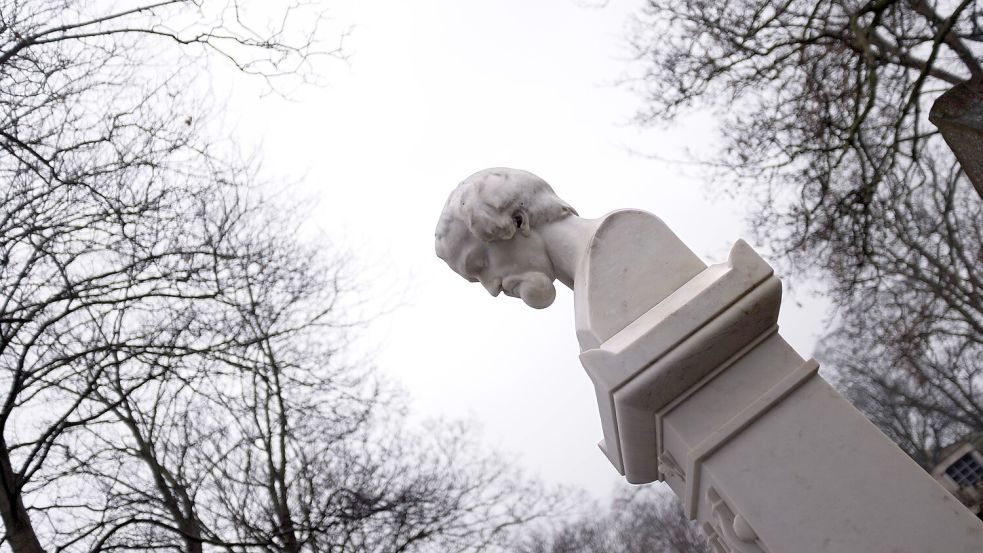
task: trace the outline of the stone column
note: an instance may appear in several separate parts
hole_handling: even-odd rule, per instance
[[[726,263],[706,267],[661,222],[643,232],[595,236],[583,273],[591,276],[575,286],[578,332],[582,348],[581,361],[595,386],[604,435],[600,446],[615,468],[633,484],[664,480],[683,501],[688,515],[699,522],[717,553],[980,553],[983,549],[983,524],[835,391],[818,373],[818,362],[799,356],[777,332],[782,287],[769,265],[741,240],[734,246]],[[645,241],[647,247],[619,242],[624,236]],[[612,302],[612,287],[626,299]],[[653,259],[639,266],[639,258],[648,255]]]
[[[777,333],[782,288],[771,267],[741,240],[733,248],[726,263],[707,266],[655,216],[639,210],[618,210],[598,219],[582,219],[544,180],[526,171],[492,167],[469,176],[449,195],[435,232],[437,254],[460,276],[482,285],[488,292],[520,298],[531,307],[546,308],[554,300],[556,279],[573,288],[580,358],[595,387],[603,434],[602,451],[631,484],[664,480],[682,499],[689,517],[698,520],[718,553],[983,553],[983,524],[818,376],[818,362],[801,358]]]

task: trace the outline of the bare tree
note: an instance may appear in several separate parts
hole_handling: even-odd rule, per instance
[[[918,462],[929,468],[939,461],[940,449],[970,433],[983,429],[983,309],[983,205],[952,167],[930,168],[922,182],[910,182],[908,187],[898,187],[902,195],[875,201],[876,211],[881,214],[872,225],[881,246],[873,252],[859,284],[852,290],[842,289],[841,325],[823,341],[821,355],[839,370],[838,381],[849,397]]]
[[[840,327],[821,349],[825,362],[844,373],[841,381],[855,401],[915,457],[927,463],[941,445],[963,431],[983,431],[979,421],[982,319],[980,199],[927,116],[934,99],[955,85],[983,86],[983,6],[973,1],[887,0],[822,2],[753,0],[726,2],[650,0],[636,22],[633,38],[642,71],[634,83],[645,96],[642,123],[666,122],[694,104],[721,107],[724,150],[712,161],[713,174],[755,200],[754,229],[791,269],[827,277]]]
[[[695,524],[688,520],[677,498],[656,486],[619,489],[607,513],[602,515],[595,512],[585,513],[576,519],[553,529],[532,534],[519,549],[524,553],[711,553],[708,541]]]
[[[234,4],[210,13],[211,4],[172,0],[120,8],[102,2],[24,2],[12,0],[0,3],[0,171],[3,181],[0,214],[0,275],[4,284],[0,315],[0,383],[4,388],[0,419],[0,507],[8,544],[16,551],[41,551],[39,537],[28,511],[43,514],[37,524],[55,524],[48,511],[70,501],[46,495],[64,475],[57,468],[72,435],[88,425],[101,424],[115,406],[92,403],[93,396],[114,373],[128,395],[161,373],[131,371],[146,355],[176,358],[211,346],[195,336],[194,303],[215,297],[220,289],[226,230],[216,208],[238,184],[229,179],[237,171],[215,156],[215,149],[200,139],[193,98],[184,93],[194,77],[184,70],[209,50],[237,60],[243,69],[268,73],[301,68],[313,50],[309,39],[294,45],[275,36],[264,38],[245,27]],[[168,56],[185,61],[158,73],[151,60],[167,61]],[[25,503],[27,496],[45,497]]]
[[[919,170],[919,163],[941,139],[927,120],[927,108],[941,91],[969,79],[982,80],[983,8],[975,2],[882,1],[782,2],[751,0],[724,3],[696,1],[676,2],[651,0],[639,19],[633,39],[643,72],[634,82],[644,94],[646,109],[639,117],[642,122],[666,121],[688,106],[703,102],[727,106],[722,127],[727,146],[719,162],[738,185],[758,193],[763,208],[760,216],[767,232],[803,263],[817,254],[848,256],[861,263],[877,245],[868,232],[874,215],[869,207],[875,196],[895,183],[906,184]]]
[[[110,2],[0,0],[0,490],[1,548],[15,552],[141,550],[183,551],[478,551],[500,546],[511,527],[546,513],[554,499],[519,478],[497,460],[481,453],[463,429],[412,430],[403,425],[398,398],[368,367],[345,354],[353,322],[350,264],[343,255],[296,239],[296,210],[278,210],[263,194],[253,162],[237,158],[235,146],[213,141],[198,79],[218,59],[276,85],[278,78],[315,78],[314,57],[338,53],[315,42],[319,16],[302,4],[270,7],[255,3],[170,0],[119,7]]]

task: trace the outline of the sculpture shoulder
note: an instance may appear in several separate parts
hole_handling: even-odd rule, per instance
[[[613,212],[603,217],[588,244],[588,248],[575,277],[575,304],[577,333],[582,351],[595,348],[654,306],[707,266],[655,215],[641,210],[627,209]]]
[[[592,253],[597,253],[625,238],[634,235],[638,236],[648,234],[645,232],[657,232],[661,228],[668,228],[656,215],[642,210],[632,209],[622,209],[611,212],[602,217],[600,222],[590,240],[589,247]]]

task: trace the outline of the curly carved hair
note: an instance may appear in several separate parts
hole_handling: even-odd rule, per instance
[[[461,221],[475,237],[485,242],[511,239],[518,229],[515,219],[516,213],[524,212],[530,227],[549,223],[577,213],[572,207],[558,197],[549,185],[541,178],[527,171],[508,168],[489,168],[473,174],[460,183],[450,195],[441,214],[435,233],[437,255],[446,260],[453,246],[450,229],[453,221]]]

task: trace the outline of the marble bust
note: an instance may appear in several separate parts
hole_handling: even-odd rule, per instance
[[[656,216],[640,210],[618,210],[596,219],[581,218],[573,207],[558,197],[546,181],[528,171],[499,167],[482,170],[466,178],[451,193],[443,209],[436,228],[436,253],[459,275],[472,282],[480,282],[492,296],[505,295],[522,299],[529,306],[540,309],[550,306],[555,298],[555,279],[574,290],[578,335],[583,350],[593,349],[706,267]]]
[[[658,477],[658,468],[649,455],[653,433],[649,417],[635,415],[662,403],[698,378],[701,372],[675,365],[658,374],[658,393],[618,394],[651,361],[674,349],[726,305],[725,294],[755,288],[772,275],[771,269],[741,240],[734,246],[728,263],[708,268],[657,216],[637,209],[617,210],[595,219],[583,218],[541,178],[529,172],[510,168],[487,168],[468,177],[451,192],[436,227],[436,253],[461,277],[480,284],[494,297],[503,292],[541,310],[554,302],[556,279],[573,290],[576,330],[583,366],[594,383],[604,436],[599,446],[618,471],[635,483],[650,482]],[[780,299],[780,286],[770,290],[760,323],[740,322],[737,334],[761,331],[759,326],[768,326]],[[704,355],[710,364],[715,356]]]
[[[527,171],[505,168],[490,168],[476,173],[464,180],[450,195],[439,220],[436,232],[436,253],[456,272],[469,281],[481,283],[492,296],[505,295],[520,298],[529,306],[540,309],[551,305],[555,297],[554,281],[558,279],[572,289],[577,267],[585,249],[586,241],[595,229],[597,222],[580,218],[575,210],[557,196],[544,180]]]
[[[707,266],[656,216],[640,210],[617,210],[595,219],[583,218],[542,179],[524,170],[492,167],[468,177],[450,194],[436,229],[436,253],[461,277],[480,284],[495,297],[503,292],[541,310],[554,302],[556,279],[572,289],[581,363],[593,383],[602,432],[601,451],[630,484],[663,481],[682,499],[686,515],[698,523],[718,553],[831,552],[910,553],[979,552],[983,528],[978,520],[819,376],[819,363],[800,356],[777,332],[782,288],[770,265],[740,239],[723,262]]]

